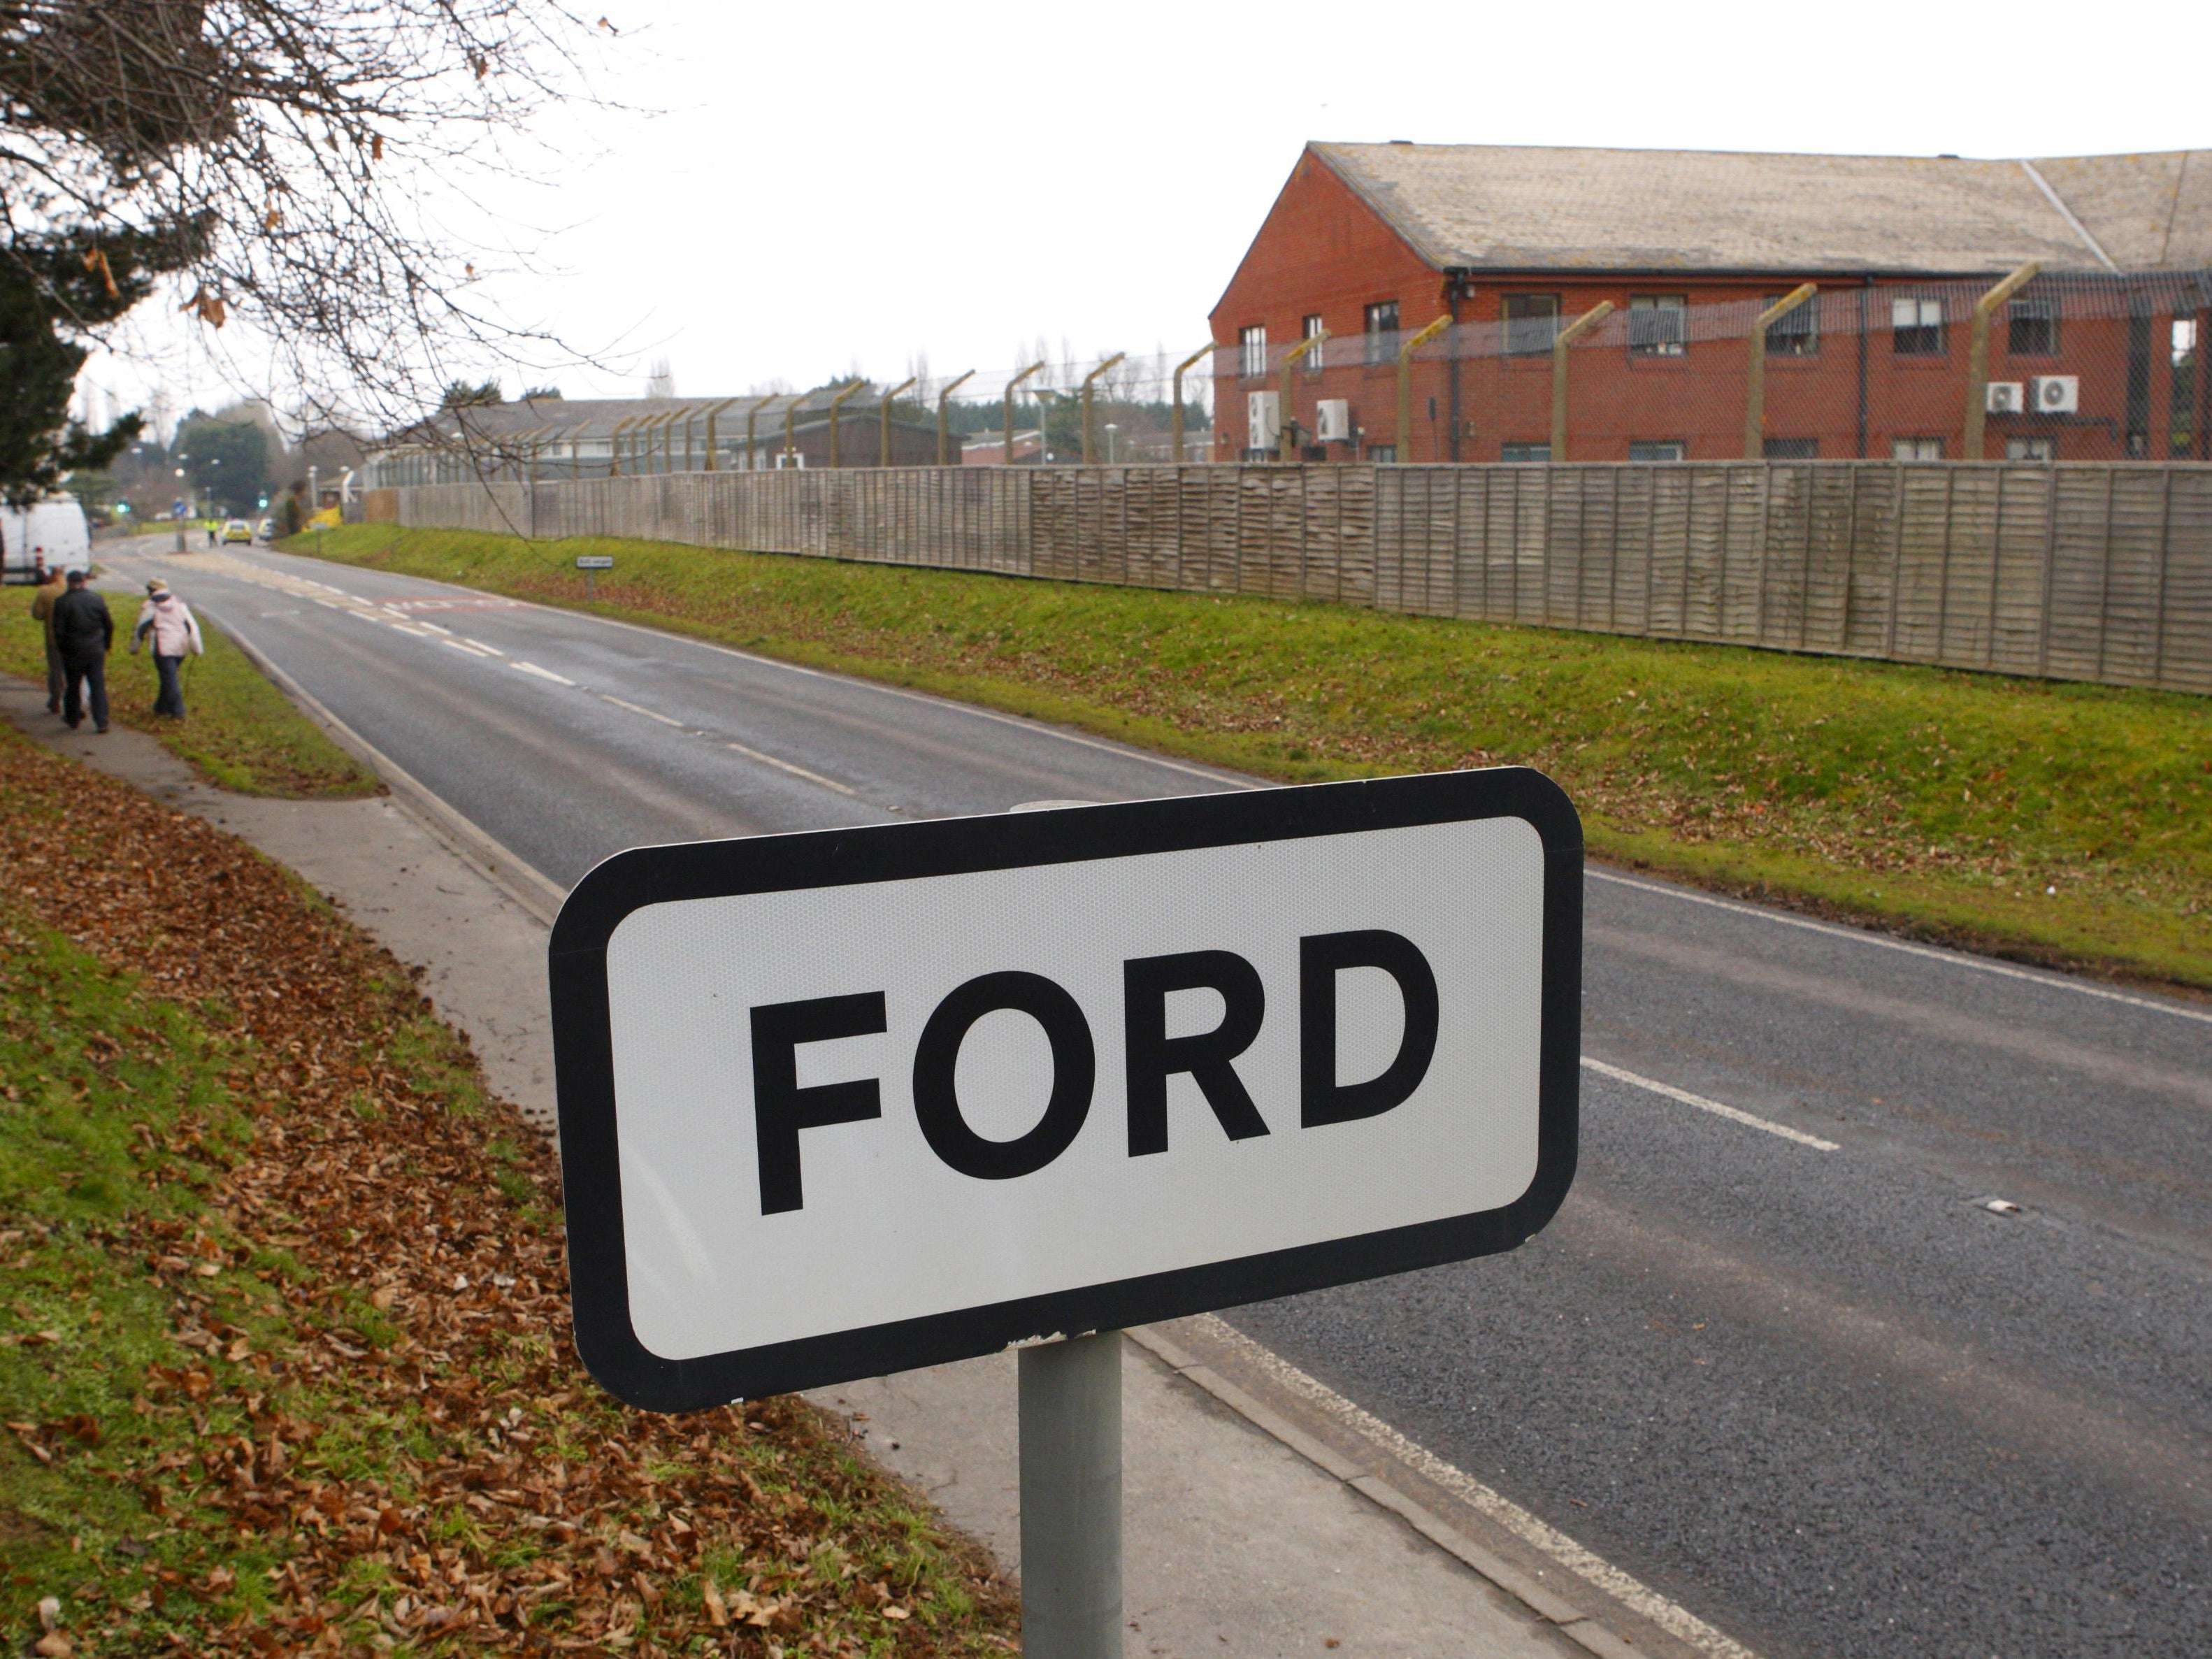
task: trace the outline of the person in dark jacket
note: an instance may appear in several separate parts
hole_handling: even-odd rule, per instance
[[[113,623],[103,598],[87,585],[87,573],[81,568],[69,571],[67,591],[52,605],[52,625],[64,672],[64,719],[71,730],[81,725],[86,710],[81,691],[87,690],[95,731],[103,734],[109,730],[109,708],[105,680],[105,659],[112,644]]]

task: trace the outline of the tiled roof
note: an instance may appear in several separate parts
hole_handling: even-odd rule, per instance
[[[2103,269],[2098,247],[2122,270],[2212,265],[2212,151],[2022,161],[1489,146],[1314,143],[1310,149],[1437,267],[1960,273],[2005,270],[2033,258],[2052,269]]]

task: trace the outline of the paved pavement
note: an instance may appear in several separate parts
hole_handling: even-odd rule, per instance
[[[2192,1654],[2212,1642],[2212,1010],[1886,941],[1595,869],[1589,886],[1583,1162],[1573,1195],[1550,1231],[1515,1255],[1235,1311],[1229,1321],[1386,1433],[1400,1433],[1522,1516],[1560,1558],[1591,1553],[1630,1607],[1693,1614],[1705,1650],[1794,1654]],[[376,746],[556,883],[632,842],[1226,787],[1239,781],[1021,721],[463,590],[262,553],[161,562],[187,596],[234,627]]]

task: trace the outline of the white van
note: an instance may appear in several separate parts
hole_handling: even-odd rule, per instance
[[[87,568],[90,562],[90,542],[88,524],[80,502],[74,496],[58,495],[24,507],[0,505],[0,581],[27,584],[33,580],[33,551],[42,548],[47,568]]]

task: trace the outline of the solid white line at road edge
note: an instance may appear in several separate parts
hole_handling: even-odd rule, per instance
[[[2212,1012],[2132,994],[2075,980],[2020,968],[1964,953],[1915,944],[1864,930],[1822,922],[1594,868],[1585,868],[1589,878],[1691,903],[1710,907],[1967,969],[2212,1024]]]
[[[1698,1109],[1729,1120],[1825,1152],[1840,1150],[1839,1145],[1677,1087],[1617,1067],[1585,1055],[1581,1060],[1582,1066],[1598,1074]]]
[[[1206,1328],[1209,1338],[1237,1350],[1242,1358],[1423,1477],[1451,1493],[1642,1617],[1713,1659],[1757,1659],[1753,1651],[1503,1496],[1434,1454],[1210,1313],[1194,1322]]]

